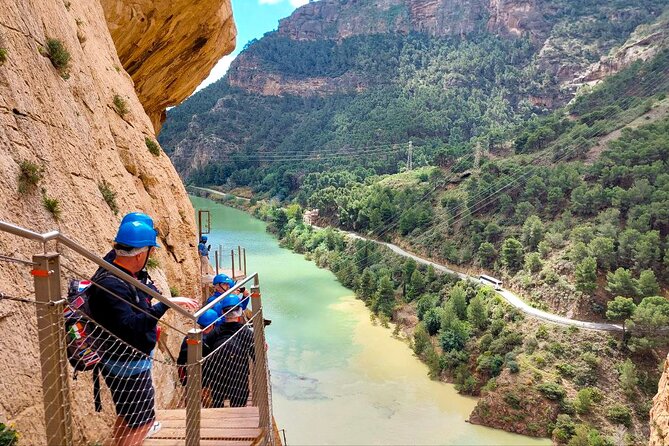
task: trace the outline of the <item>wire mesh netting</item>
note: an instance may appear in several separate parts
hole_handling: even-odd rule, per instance
[[[265,396],[258,400],[267,406],[269,386],[267,367],[264,357],[264,334],[252,331],[263,330],[261,312],[257,311],[246,321],[237,309],[221,319],[203,334],[201,344],[190,349],[202,348],[201,359],[188,362],[186,333],[195,323],[191,320],[172,318],[164,322],[152,308],[151,298],[135,290],[133,286],[125,282],[110,287],[108,278],[84,273],[81,262],[73,256],[54,256],[53,262],[43,273],[41,286],[48,291],[44,303],[30,295],[15,296],[0,290],[3,299],[12,299],[12,304],[35,307],[39,360],[32,368],[41,369],[32,376],[37,390],[32,396],[35,408],[43,404],[46,435],[35,436],[35,444],[46,444],[54,437],[71,439],[74,444],[108,444],[111,438],[117,444],[149,444],[144,437],[183,441],[188,427],[195,428],[204,438],[224,441],[235,440],[250,444],[264,435],[265,442],[273,444],[271,417],[260,417],[260,413],[272,413],[270,408],[259,409],[254,394],[260,388]],[[98,292],[113,300],[145,325],[142,333],[129,333],[110,323],[114,311],[92,312],[90,304],[98,297]],[[186,406],[199,408],[199,417],[187,419]],[[198,375],[201,386],[188,385],[188,377]],[[179,361],[179,341],[185,346],[185,361]],[[259,340],[263,349],[262,364],[256,360]],[[35,269],[31,261],[12,263]],[[4,255],[0,261],[14,261]],[[122,325],[128,321],[115,321]]]

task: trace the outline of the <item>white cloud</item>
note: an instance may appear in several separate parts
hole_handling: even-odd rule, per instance
[[[306,4],[309,3],[309,0],[290,0],[291,5],[296,8],[297,8]]]
[[[282,2],[284,0],[258,0],[260,5],[268,4],[269,5],[277,4]]]

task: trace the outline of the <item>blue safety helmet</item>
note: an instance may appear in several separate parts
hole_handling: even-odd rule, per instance
[[[208,241],[208,237],[204,235],[201,236],[201,240],[202,242],[206,242]]]
[[[233,286],[235,282],[230,277],[225,274],[220,274],[216,275],[213,280],[212,284],[215,285],[226,283],[231,287]]]
[[[220,310],[219,314],[223,314],[227,310],[233,307],[239,306],[241,308],[240,304],[241,300],[239,296],[235,294],[230,294],[216,304],[215,307],[218,307],[217,310],[221,309]]]
[[[149,227],[154,228],[154,223],[152,218],[148,215],[144,213],[140,212],[133,212],[125,215],[121,221],[121,225],[128,222],[137,221],[141,222],[146,223]]]
[[[133,248],[152,247],[160,247],[157,243],[156,237],[157,235],[156,231],[145,223],[138,221],[131,221],[120,225],[120,226],[114,241],[119,244]]]
[[[203,329],[207,327],[216,321],[220,316],[215,310],[210,309],[205,312],[198,318],[197,322]]]

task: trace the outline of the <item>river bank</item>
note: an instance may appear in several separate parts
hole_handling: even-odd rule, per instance
[[[212,212],[212,244],[240,244],[247,249],[249,269],[260,273],[263,296],[273,323],[268,329],[269,355],[274,391],[275,415],[278,423],[287,429],[288,444],[502,444],[506,445],[549,444],[548,440],[533,439],[466,423],[466,419],[477,404],[475,399],[459,395],[453,386],[429,379],[426,365],[416,360],[406,343],[393,338],[391,331],[370,321],[370,313],[363,302],[353,297],[353,292],[343,287],[329,270],[317,268],[302,255],[280,248],[275,238],[265,232],[266,224],[236,210],[219,206],[209,201],[192,198],[196,207],[208,207]]]
[[[648,434],[648,412],[659,376],[654,366],[641,362],[638,370],[633,365],[630,373],[638,374],[638,384],[631,393],[625,390],[619,374],[623,363],[630,364],[631,351],[619,348],[616,336],[601,333],[580,331],[577,327],[561,327],[525,319],[513,311],[505,310],[504,330],[491,332],[467,332],[466,348],[458,356],[444,349],[443,311],[451,297],[442,290],[432,302],[425,303],[423,298],[406,303],[401,293],[395,296],[396,310],[389,314],[414,341],[414,352],[428,365],[431,376],[446,382],[455,382],[461,393],[480,395],[480,400],[470,418],[472,422],[529,435],[552,436],[556,443],[566,444],[573,437],[584,438],[588,436],[604,439],[605,434],[611,439],[620,435],[621,428],[634,444],[645,442]],[[356,290],[356,295],[364,300],[359,285],[363,270],[351,271],[340,267],[346,260],[332,260],[343,253],[337,251],[329,257],[313,251],[309,240],[312,231],[291,220],[296,210],[292,206],[279,212],[275,206],[262,203],[251,207],[241,205],[245,210],[270,220],[270,228],[277,232],[276,223],[283,225],[282,244],[313,259],[319,266],[332,270],[341,282]],[[435,324],[435,315],[438,322],[433,332],[425,334],[425,324]],[[435,309],[425,321],[425,306]],[[367,305],[376,313],[379,309],[372,305],[367,295]],[[388,252],[383,257],[396,255]],[[424,279],[427,271],[422,269]]]

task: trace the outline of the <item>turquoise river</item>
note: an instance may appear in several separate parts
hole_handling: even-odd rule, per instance
[[[265,231],[265,223],[243,212],[202,198],[191,197],[195,209],[210,209],[212,222],[210,240],[212,251],[222,245],[225,252],[238,245],[246,248],[249,272],[258,271],[266,318],[273,320],[267,331],[272,382],[274,415],[280,428],[285,429],[287,444],[361,444],[482,445],[549,445],[550,440],[530,438],[470,424],[465,421],[476,403],[476,399],[460,396],[451,385],[430,380],[427,375],[427,367],[416,358],[406,343],[392,337],[391,330],[371,323],[369,310],[327,270],[320,269],[300,255],[280,247],[276,239]],[[226,268],[230,261],[224,258]]]

